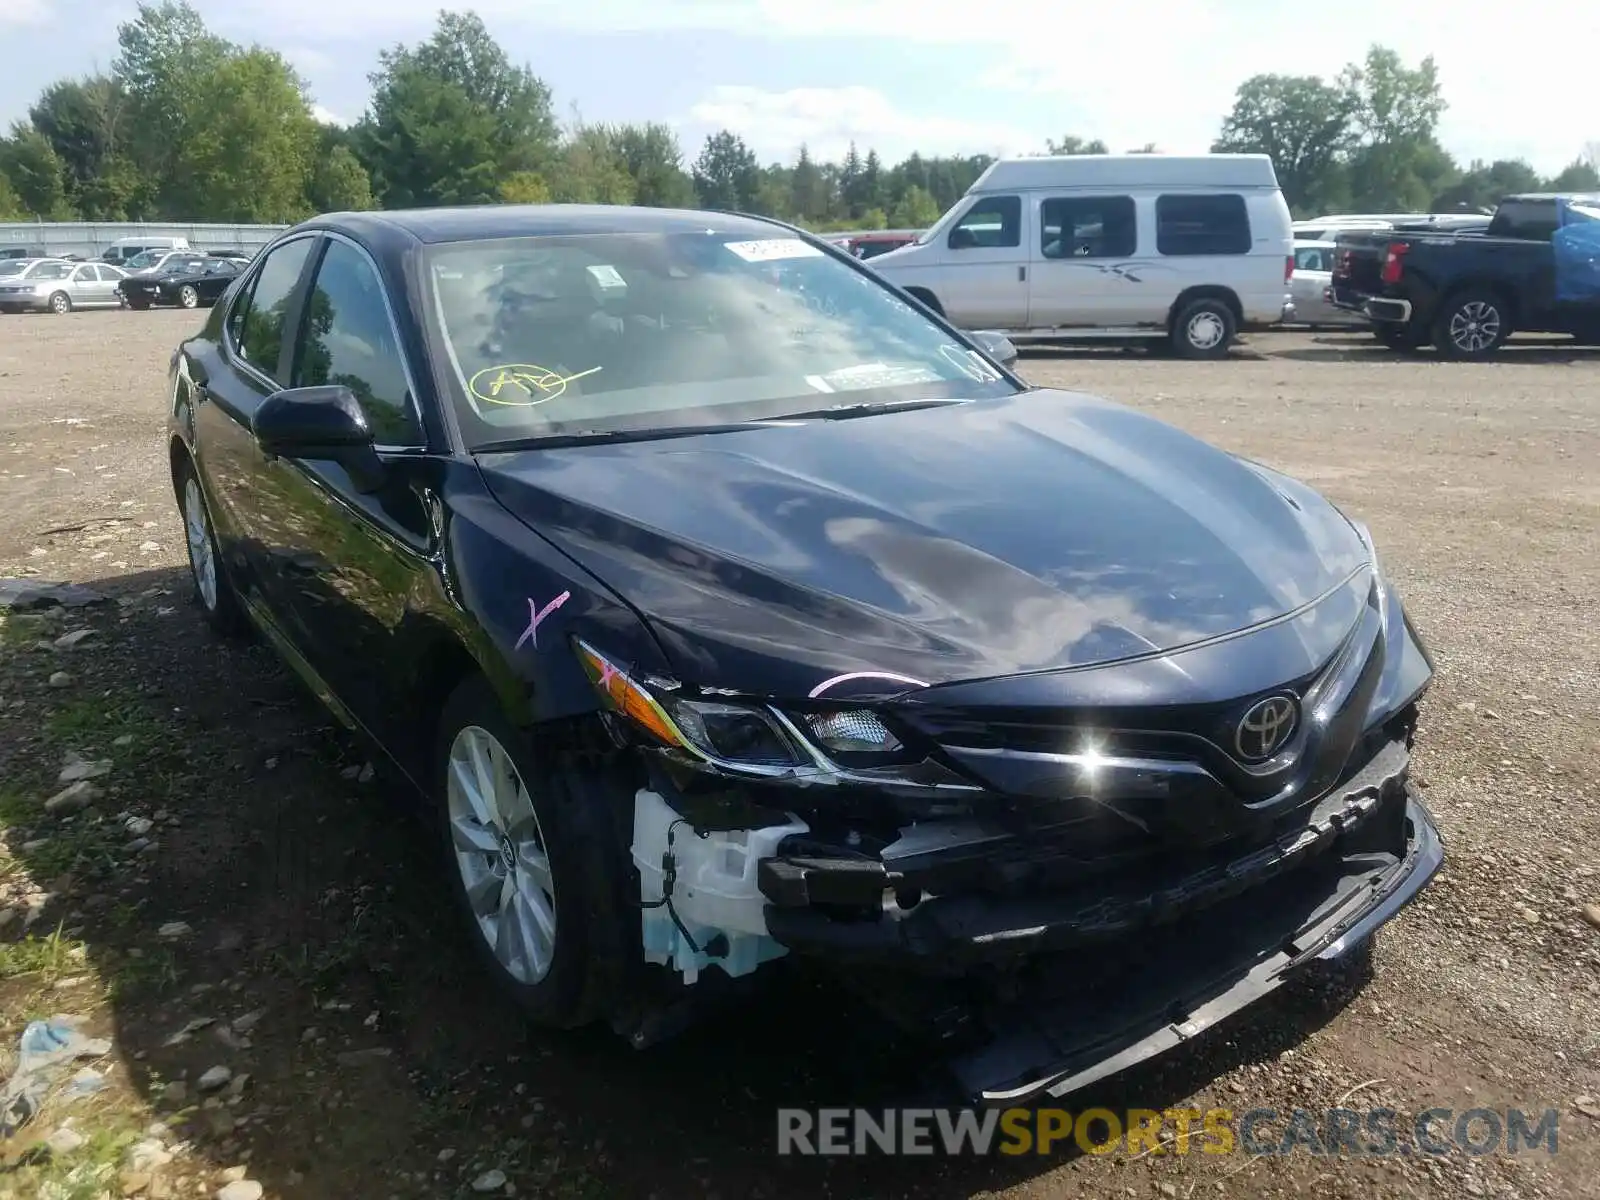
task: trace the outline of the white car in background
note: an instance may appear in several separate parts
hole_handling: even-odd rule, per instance
[[[1297,241],[1293,245],[1294,267],[1290,283],[1290,294],[1294,307],[1293,323],[1297,325],[1363,328],[1370,324],[1365,318],[1334,307],[1325,295],[1331,284],[1331,275],[1338,247],[1335,241]]]

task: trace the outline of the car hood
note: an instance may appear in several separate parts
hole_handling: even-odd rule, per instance
[[[487,485],[507,508],[609,585],[648,622],[676,670],[694,684],[776,695],[806,694],[812,684],[836,674],[879,671],[926,683],[1102,664],[1191,645],[1304,610],[1366,566],[1369,553],[1353,525],[1316,493],[1286,477],[1236,458],[1152,417],[1099,398],[1042,389],[965,405],[643,442],[480,455]]]

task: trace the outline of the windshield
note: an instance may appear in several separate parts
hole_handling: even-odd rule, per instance
[[[26,260],[0,260],[0,276],[21,274],[28,265]]]
[[[72,264],[62,261],[53,261],[48,260],[32,263],[23,273],[23,278],[42,280],[59,279],[66,278],[72,268]]]
[[[536,237],[441,245],[428,256],[437,319],[452,361],[461,421],[468,444],[576,433],[672,429],[770,419],[849,404],[985,397],[1013,393],[1017,386],[874,279],[795,236],[751,240],[739,234],[699,232]]]

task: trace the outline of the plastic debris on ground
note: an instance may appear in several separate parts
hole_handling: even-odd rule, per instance
[[[29,1023],[20,1037],[17,1065],[0,1096],[0,1137],[10,1138],[38,1114],[50,1092],[72,1062],[84,1058],[98,1058],[109,1054],[112,1048],[110,1040],[89,1037],[78,1029],[79,1018],[56,1016],[47,1021],[36,1020]],[[74,1078],[72,1086],[75,1095],[90,1094],[104,1085],[104,1077],[93,1071],[84,1071]],[[90,1076],[99,1082],[88,1082]]]

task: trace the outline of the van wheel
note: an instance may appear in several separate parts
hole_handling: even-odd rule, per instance
[[[1212,359],[1225,357],[1237,332],[1237,323],[1229,306],[1221,300],[1205,298],[1193,301],[1182,308],[1173,323],[1171,339],[1174,352],[1185,359]]]

